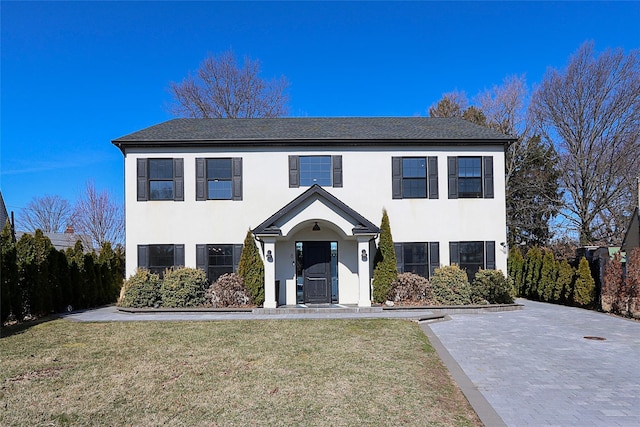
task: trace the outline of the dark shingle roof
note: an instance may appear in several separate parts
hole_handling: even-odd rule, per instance
[[[368,144],[389,142],[472,143],[496,143],[503,144],[511,142],[514,138],[464,120],[455,118],[394,117],[380,118],[269,118],[247,119],[198,119],[186,118],[170,120],[113,140],[114,144],[122,149],[128,146],[180,145],[204,145],[208,144],[221,145],[272,145],[280,143],[317,143]]]

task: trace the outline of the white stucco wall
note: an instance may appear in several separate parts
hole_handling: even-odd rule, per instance
[[[506,271],[507,255],[499,243],[506,242],[506,222],[504,176],[504,154],[501,146],[473,146],[405,148],[395,146],[366,151],[360,148],[318,149],[280,147],[271,151],[256,149],[225,151],[207,148],[205,152],[194,148],[145,150],[129,149],[125,157],[125,185],[127,276],[132,275],[137,267],[137,246],[145,244],[185,244],[185,265],[196,266],[195,244],[235,244],[242,243],[248,229],[255,227],[309,188],[288,188],[288,155],[342,155],[343,188],[324,188],[374,224],[380,225],[382,209],[387,208],[395,242],[440,242],[440,260],[443,265],[449,264],[449,241],[496,241],[496,268]],[[196,157],[243,157],[243,201],[195,201],[195,161]],[[184,202],[154,201],[138,202],[136,192],[136,158],[170,158],[179,157],[184,159]],[[495,195],[493,199],[447,199],[447,156],[493,156]],[[392,199],[391,156],[437,156],[439,199]],[[355,269],[356,255],[352,254],[353,259],[340,264],[340,295],[347,301],[358,301],[349,289],[342,290],[343,280],[348,283]],[[300,214],[300,220],[310,220],[317,216],[331,216],[330,212],[314,209]],[[286,264],[278,265],[276,276],[290,277]],[[347,224],[339,218],[333,218],[339,228],[348,228]],[[284,256],[289,257],[289,252],[285,247]],[[340,249],[341,257],[347,252]]]

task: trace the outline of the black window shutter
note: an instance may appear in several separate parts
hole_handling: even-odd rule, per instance
[[[183,159],[181,158],[173,159],[174,163],[174,201],[184,201],[184,182]]]
[[[460,262],[459,259],[459,242],[451,242],[449,243],[450,251],[450,265],[457,264],[458,266]]]
[[[458,199],[458,162],[457,157],[448,157],[448,199]]]
[[[206,191],[206,181],[207,183],[206,174],[206,160],[203,158],[196,158],[196,201],[202,201],[206,200],[207,196]]]
[[[207,273],[207,250],[206,245],[202,244],[196,244],[196,268],[200,269]]]
[[[342,177],[343,179],[342,166],[342,155],[336,155],[332,157],[333,179],[333,187],[343,187],[343,182]]]
[[[438,199],[439,194],[438,191],[438,176],[437,157],[433,156],[428,158],[428,188],[429,193],[428,195],[429,199]]]
[[[404,271],[404,258],[403,249],[404,247],[402,243],[394,243],[394,248],[396,259],[396,265],[398,273],[403,273]]]
[[[486,241],[485,244],[485,255],[486,263],[485,268],[488,269],[495,270],[496,268],[495,245],[495,241]]]
[[[402,199],[402,157],[392,157],[392,199]]]
[[[429,242],[429,276],[431,277],[434,273],[435,269],[440,268],[439,247],[439,242]]]
[[[174,267],[184,267],[185,265],[185,261],[184,244],[177,244],[175,245],[174,246]]]
[[[485,156],[487,157],[483,157],[483,169],[484,191],[484,198],[494,198],[494,193],[493,170],[493,157],[489,156]]]
[[[299,187],[300,183],[299,170],[299,156],[295,155],[289,155],[289,188],[295,188]]]
[[[232,200],[238,201],[242,201],[242,158],[238,157],[236,158],[232,158]]]
[[[148,177],[147,170],[147,159],[142,159],[138,158],[137,161],[137,201],[148,201],[148,194],[147,190],[148,188],[147,181]]]
[[[233,264],[234,272],[236,272],[237,273],[240,260],[243,247],[243,244],[234,244],[232,254],[233,252]]]
[[[149,263],[149,254],[148,245],[138,245],[137,250],[138,248],[138,268],[143,268],[148,269]]]

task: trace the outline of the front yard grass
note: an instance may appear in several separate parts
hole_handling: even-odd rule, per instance
[[[101,425],[268,426],[313,425],[319,426],[394,425],[481,426],[480,421],[452,379],[417,324],[402,320],[347,320],[186,322],[79,323],[61,319],[36,325],[0,339],[0,425]]]

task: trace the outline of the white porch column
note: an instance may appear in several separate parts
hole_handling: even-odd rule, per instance
[[[358,243],[357,248],[358,270],[359,284],[359,298],[358,307],[371,307],[370,288],[370,264],[371,254],[369,254],[369,241],[372,236],[358,236],[357,239]]]
[[[265,294],[265,300],[263,306],[265,308],[277,308],[275,284],[275,265],[276,261],[275,242],[275,237],[263,237],[264,245],[264,270],[265,274],[264,278]]]

